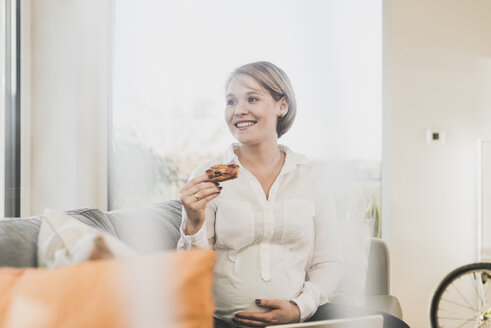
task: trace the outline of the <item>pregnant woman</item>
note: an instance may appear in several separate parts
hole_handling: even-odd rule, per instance
[[[233,71],[226,84],[225,122],[237,142],[211,161],[195,169],[186,185],[181,190],[180,195],[183,206],[183,218],[178,249],[211,248],[216,251],[217,260],[214,270],[213,294],[216,306],[215,327],[263,327],[275,324],[305,321],[314,315],[321,305],[328,303],[343,274],[343,266],[333,201],[325,190],[325,180],[317,173],[307,158],[278,143],[278,139],[290,129],[296,116],[296,102],[294,93],[288,77],[280,68],[269,62],[257,62],[242,66]],[[205,171],[215,164],[235,164],[239,166],[238,178],[221,183],[224,187],[210,181]]]

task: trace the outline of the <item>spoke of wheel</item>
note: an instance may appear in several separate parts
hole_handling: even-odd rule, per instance
[[[479,297],[479,313],[482,313],[483,309],[486,305],[486,300],[484,296],[482,285],[482,278],[481,276],[482,272],[475,272],[476,271],[472,272],[472,276],[474,277],[474,282],[473,284],[477,294]],[[476,273],[480,276],[478,278],[476,275]]]
[[[484,289],[485,287],[484,292],[486,296],[487,294],[489,284],[487,280],[484,284]]]
[[[442,300],[443,301],[459,306],[472,311],[472,312],[479,313],[475,308],[471,307],[469,307],[460,303],[454,302],[456,301],[451,301],[447,299],[442,298],[440,302],[440,304]],[[443,309],[445,311],[450,312],[450,311]],[[439,306],[439,310],[441,310],[440,308]]]
[[[489,310],[488,305],[488,290],[489,282],[488,284],[489,276],[489,275],[487,271],[485,272],[481,272],[481,284],[484,301],[485,302],[484,306],[484,310],[487,311]],[[482,282],[482,275],[486,275],[487,277],[485,282]]]
[[[477,310],[467,299],[457,287],[456,285],[457,279],[452,285],[454,288],[467,303],[474,311],[478,311]]]
[[[482,303],[483,303],[481,295],[478,287],[476,283],[475,283],[477,280],[476,276],[476,272],[475,271],[471,273],[473,274],[472,275],[473,279],[472,278],[470,279],[474,281],[470,283],[473,285],[473,286],[475,290],[477,295],[479,297],[478,310],[480,314],[482,310]]]
[[[458,320],[462,321],[463,320],[468,321],[472,321],[476,319],[476,317],[475,316],[464,318],[450,317],[438,316],[438,319],[453,320]]]
[[[479,289],[481,294],[482,302],[482,306],[480,310],[481,313],[487,311],[488,307],[486,296],[482,280],[482,277],[481,277],[483,273],[481,273],[480,276],[479,280],[477,282],[479,285]]]
[[[441,325],[439,322],[439,326],[440,328],[447,327],[454,327],[456,326],[454,325],[459,325],[455,327],[457,328],[459,328],[463,327],[468,324],[473,322],[476,319],[474,318],[465,319],[449,318],[440,318],[439,316],[438,320],[441,321],[442,319],[451,320],[457,320],[461,321],[464,320],[464,322],[459,324],[458,322],[449,323],[444,325]]]
[[[467,320],[463,323],[461,325],[457,326],[457,328],[461,328],[462,327],[468,323],[474,320],[475,319],[469,319]]]

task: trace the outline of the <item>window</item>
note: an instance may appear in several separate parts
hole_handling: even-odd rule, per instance
[[[229,72],[239,65],[258,60],[271,61],[283,69],[291,79],[298,100],[298,114],[292,129],[278,141],[315,160],[327,161],[355,171],[357,197],[342,201],[340,205],[359,202],[357,214],[347,209],[343,215],[363,216],[369,200],[378,203],[380,192],[380,177],[382,118],[381,94],[382,20],[381,1],[352,0],[348,1],[302,1],[298,0],[230,2],[226,0],[165,2],[144,0],[138,2],[122,0],[115,2],[113,41],[113,76],[110,181],[110,208],[132,207],[178,197],[178,191],[194,168],[224,150],[233,139],[224,122],[224,84]]]

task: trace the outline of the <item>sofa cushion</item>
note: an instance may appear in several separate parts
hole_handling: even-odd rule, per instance
[[[41,216],[35,216],[26,218],[12,218],[0,219],[0,266],[19,267],[35,267],[38,265],[37,258],[37,246],[39,230],[41,225]],[[64,212],[88,225],[102,230],[116,236],[114,228],[104,213],[97,209],[93,208],[82,208]]]
[[[125,258],[136,256],[137,253],[111,234],[81,222],[72,216],[55,210],[46,209],[43,216],[38,238],[38,266],[51,268],[83,262],[91,259],[110,258]]]
[[[0,219],[0,266],[21,267],[37,267],[37,257],[36,253],[37,247],[37,240],[41,222],[39,217],[33,217],[20,219],[19,218],[5,219]]]
[[[119,238],[128,245],[137,251],[144,253],[165,250],[175,249],[180,235],[179,228],[181,221],[181,203],[177,200],[170,200],[165,202],[152,205],[147,207],[137,208],[123,209],[107,212],[107,216],[114,227]]]
[[[25,327],[49,328],[54,327],[119,327],[212,327],[214,306],[211,292],[213,266],[215,257],[213,251],[203,250],[193,250],[182,252],[172,251],[126,260],[106,260],[94,261],[53,269],[24,269],[0,268],[0,327],[10,328]]]
[[[87,207],[88,208],[83,208],[65,211],[65,213],[90,226],[109,233],[115,236],[117,236],[116,232],[112,224],[108,218],[107,218],[106,214],[99,210],[99,209]]]

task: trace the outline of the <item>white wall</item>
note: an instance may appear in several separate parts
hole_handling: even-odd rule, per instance
[[[21,216],[41,214],[45,207],[67,209],[85,206],[93,206],[103,210],[107,209],[107,123],[108,65],[110,1],[90,0],[31,0],[31,27],[30,31],[31,47],[31,98],[30,119],[31,123],[30,184],[30,209],[25,209]]]
[[[487,0],[389,0],[388,20],[389,80],[391,111],[391,149],[392,231],[391,235],[392,255],[392,291],[401,301],[405,318],[411,327],[429,327],[429,304],[433,291],[444,276],[456,267],[476,260],[476,201],[477,157],[476,138],[491,138],[491,22],[491,1]],[[426,145],[426,128],[438,128],[446,131],[446,145]]]

